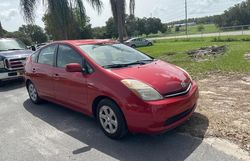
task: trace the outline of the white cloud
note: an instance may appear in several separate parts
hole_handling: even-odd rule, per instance
[[[136,0],[136,8],[135,13],[137,17],[148,17],[151,15],[155,17],[159,17],[164,22],[172,21],[177,20],[184,19],[185,14],[184,9],[184,0]],[[188,17],[199,17],[208,15],[219,14],[231,6],[244,0],[188,0]],[[4,28],[10,31],[18,30],[18,27],[25,23],[21,14],[19,4],[19,0],[1,0],[0,5],[0,19]],[[99,16],[96,11],[86,2],[88,0],[83,0],[86,10],[87,14],[90,18],[92,26],[100,26],[104,25],[108,18],[112,16],[109,0],[103,0],[104,6],[102,13]],[[36,11],[36,24],[37,24],[43,27],[44,25],[41,19],[45,11],[45,10],[41,3],[38,3]]]
[[[13,20],[14,17],[18,15],[18,11],[17,10],[12,8],[12,9],[5,10],[1,12],[0,13],[0,19],[4,21],[9,21]]]

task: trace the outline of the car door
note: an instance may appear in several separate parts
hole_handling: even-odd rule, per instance
[[[38,91],[39,95],[43,96],[44,97],[51,98],[54,96],[53,89],[53,84],[52,77],[54,66],[54,59],[55,53],[57,49],[57,45],[55,44],[53,44],[41,49],[37,59],[37,62],[33,64],[32,71],[32,72],[34,76],[32,80],[36,87]]]
[[[146,39],[142,39],[142,46],[147,46],[148,45],[148,41]]]
[[[136,46],[138,47],[141,46],[140,41],[139,39],[135,39],[134,41]]]
[[[84,60],[84,58],[71,47],[67,45],[61,44],[59,44],[56,59],[56,66],[53,75],[55,90],[55,94],[56,100],[57,100],[71,108],[82,108],[80,109],[75,109],[78,110],[83,110],[83,109],[87,102],[87,101],[86,78],[84,73],[79,72],[75,72],[71,73],[66,71],[65,68],[67,64],[72,63],[78,63],[83,66]]]
[[[143,39],[139,38],[138,38],[137,42],[138,40],[138,46],[141,46],[139,47],[143,46]]]

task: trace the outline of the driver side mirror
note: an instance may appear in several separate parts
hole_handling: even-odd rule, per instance
[[[76,63],[69,63],[71,64],[67,64],[66,67],[66,71],[69,72],[85,72],[85,69],[82,68],[80,64]]]

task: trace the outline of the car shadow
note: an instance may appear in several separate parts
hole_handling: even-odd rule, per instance
[[[24,87],[25,86],[24,79],[18,79],[16,80],[11,80],[5,81],[1,84],[0,88],[0,92],[4,92],[13,90]]]
[[[159,160],[168,160],[183,161],[201,144],[202,140],[197,138],[192,137],[178,133],[178,129],[159,135],[153,135],[131,134],[122,140],[114,140],[110,139],[104,135],[96,123],[94,119],[86,116],[80,113],[75,112],[58,105],[46,102],[40,105],[34,105],[28,98],[23,104],[24,108],[34,116],[44,121],[54,127],[58,130],[80,141],[89,146],[81,147],[77,149],[72,149],[72,154],[75,155],[83,153],[89,151],[93,148],[114,158],[120,160],[141,160],[146,161]],[[200,126],[204,136],[208,126],[208,119],[203,115],[196,113],[191,119],[193,123],[198,122],[203,122],[204,126]]]

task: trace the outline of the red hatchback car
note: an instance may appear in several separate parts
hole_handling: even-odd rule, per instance
[[[125,45],[108,40],[72,40],[55,42],[40,49],[28,58],[25,66],[26,76],[26,85],[31,101],[36,104],[41,102],[41,100],[47,100],[62,105],[90,116],[94,116],[105,134],[110,137],[116,139],[122,138],[127,132],[153,134],[161,133],[176,127],[186,121],[194,111],[196,107],[198,96],[198,87],[186,71],[174,65],[158,60]]]

